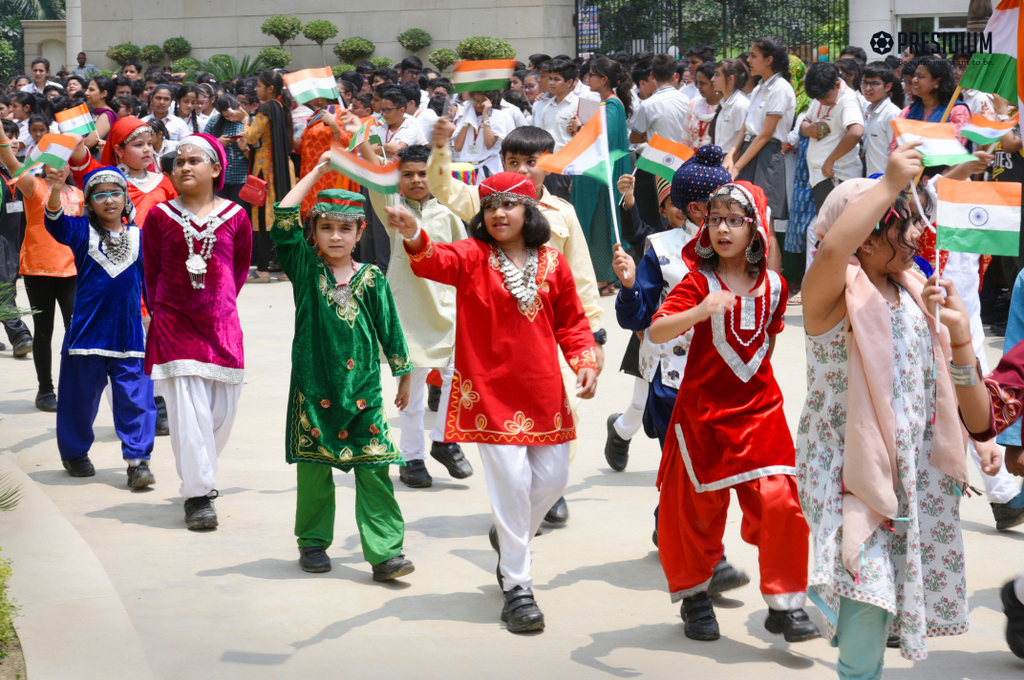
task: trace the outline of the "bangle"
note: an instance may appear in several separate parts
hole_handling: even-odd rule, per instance
[[[418,226],[417,230],[411,238],[407,238],[403,236],[403,240],[408,241],[413,241],[417,240],[420,236],[422,232],[422,227]]]
[[[0,148],[8,148],[11,146],[11,142],[10,141],[6,142],[8,143],[0,144]]]
[[[958,366],[950,363],[949,368],[952,381],[955,386],[973,386],[977,384],[976,378],[977,374],[975,370],[976,364],[965,366]]]
[[[972,338],[969,338],[963,342],[955,344],[951,344],[950,348],[954,350],[962,348],[972,344],[973,341]]]

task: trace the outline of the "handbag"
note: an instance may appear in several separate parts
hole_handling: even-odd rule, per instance
[[[264,206],[267,198],[267,182],[253,175],[248,175],[246,182],[240,190],[238,196],[242,200],[253,206]]]

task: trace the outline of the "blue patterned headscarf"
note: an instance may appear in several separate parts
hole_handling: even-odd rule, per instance
[[[677,208],[684,211],[690,202],[708,199],[711,193],[723,185],[733,181],[730,173],[722,166],[723,152],[721,148],[711,143],[698,148],[694,155],[677,169],[672,179],[671,192],[672,203]]]
[[[118,168],[111,166],[104,166],[92,170],[84,176],[82,189],[85,197],[85,206],[88,210],[90,200],[99,185],[105,183],[112,183],[118,185],[125,193],[125,204],[123,214],[128,224],[134,224],[136,220],[136,211],[128,192],[128,180]]]

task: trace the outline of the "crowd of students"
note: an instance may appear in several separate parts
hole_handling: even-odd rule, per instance
[[[706,641],[720,638],[713,597],[751,581],[727,561],[722,537],[732,489],[741,503],[743,540],[757,546],[767,630],[795,643],[821,635],[804,610],[806,596],[825,614],[826,634],[839,649],[840,678],[879,678],[887,644],[911,659],[926,658],[925,638],[967,631],[967,595],[958,503],[967,488],[967,457],[979,466],[998,530],[1024,523],[1024,496],[1012,475],[1024,473],[1019,430],[1021,355],[1009,341],[1024,334],[1024,299],[999,300],[999,281],[1024,289],[1016,257],[987,272],[988,257],[943,253],[941,279],[914,255],[934,249],[935,178],[1011,181],[1024,169],[1019,128],[969,163],[922,172],[915,143],[897,147],[890,122],[897,117],[962,124],[974,113],[1005,120],[1009,103],[979,92],[954,93],[962,62],[929,51],[868,64],[863,50],[850,46],[836,62],[803,63],[777,39],[766,36],[732,59],[697,44],[683,54],[533,55],[515,71],[508,90],[455,93],[452,83],[410,56],[395,69],[361,63],[338,78],[339,98],[295,103],[279,70],[221,81],[201,73],[195,82],[129,61],[115,78],[104,77],[80,53],[76,70],[54,76],[42,58],[0,98],[0,172],[8,181],[62,111],[87,103],[96,123],[62,171],[44,165],[1,185],[0,275],[26,282],[34,335],[22,321],[4,322],[15,356],[34,354],[38,409],[57,413],[57,442],[64,468],[74,477],[92,476],[92,424],[107,387],[132,489],[156,483],[148,464],[156,435],[170,435],[189,529],[216,528],[217,460],[230,435],[244,378],[244,347],[236,299],[246,284],[291,282],[296,316],[284,449],[298,479],[295,529],[302,570],[328,572],[335,517],[333,468],[356,474],[356,522],[375,581],[405,577],[415,569],[404,553],[404,521],[388,470],[411,488],[429,487],[425,410],[438,411],[428,453],[456,479],[474,474],[460,445],[477,443],[491,502],[502,619],[513,633],[545,627],[532,587],[529,543],[543,522],[567,522],[565,492],[581,400],[595,395],[608,335],[600,296],[614,296],[615,319],[631,338],[620,369],[636,378],[630,405],[607,418],[606,460],[616,472],[628,467],[630,440],[642,429],[663,447],[654,540],[687,637]],[[807,397],[794,440],[770,359],[788,307],[802,304],[807,347]],[[610,191],[592,177],[548,174],[537,160],[567,145],[602,105],[616,181]],[[348,146],[365,122],[375,128],[355,149],[371,166],[398,159],[399,197],[382,195],[330,170],[331,145]],[[670,181],[633,166],[654,134],[695,150]],[[1007,356],[988,380],[982,319],[1001,312],[1008,309]],[[1024,656],[1023,576],[1002,589],[1011,649]],[[400,438],[392,436],[381,393],[380,351],[398,385]],[[66,329],[55,391],[50,350],[58,306]],[[251,175],[265,182],[265,199],[251,192]]]

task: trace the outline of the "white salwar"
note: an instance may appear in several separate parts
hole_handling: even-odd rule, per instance
[[[415,368],[412,372],[409,399],[406,409],[399,411],[399,425],[401,429],[399,449],[405,461],[424,460],[426,452],[426,444],[424,424],[426,381],[432,368]],[[430,434],[430,439],[435,442],[444,442],[444,426],[454,370],[454,363],[450,363],[446,368],[438,369],[442,380],[441,395],[434,427]]]
[[[167,408],[171,447],[175,457],[177,471],[182,482],[180,493],[185,499],[210,495],[215,489],[219,455],[227,444],[236,415],[243,384],[232,384],[192,375],[155,380],[165,399]]]
[[[545,515],[562,495],[568,480],[569,456],[569,442],[542,446],[478,444],[484,469],[501,553],[499,561],[505,592],[520,586],[530,588],[533,582],[530,572],[531,560],[528,542],[537,532]]]
[[[641,428],[643,423],[643,415],[646,405],[650,383],[645,378],[635,378],[632,400],[629,406],[613,423],[614,430],[619,437],[625,440],[631,440]]]

